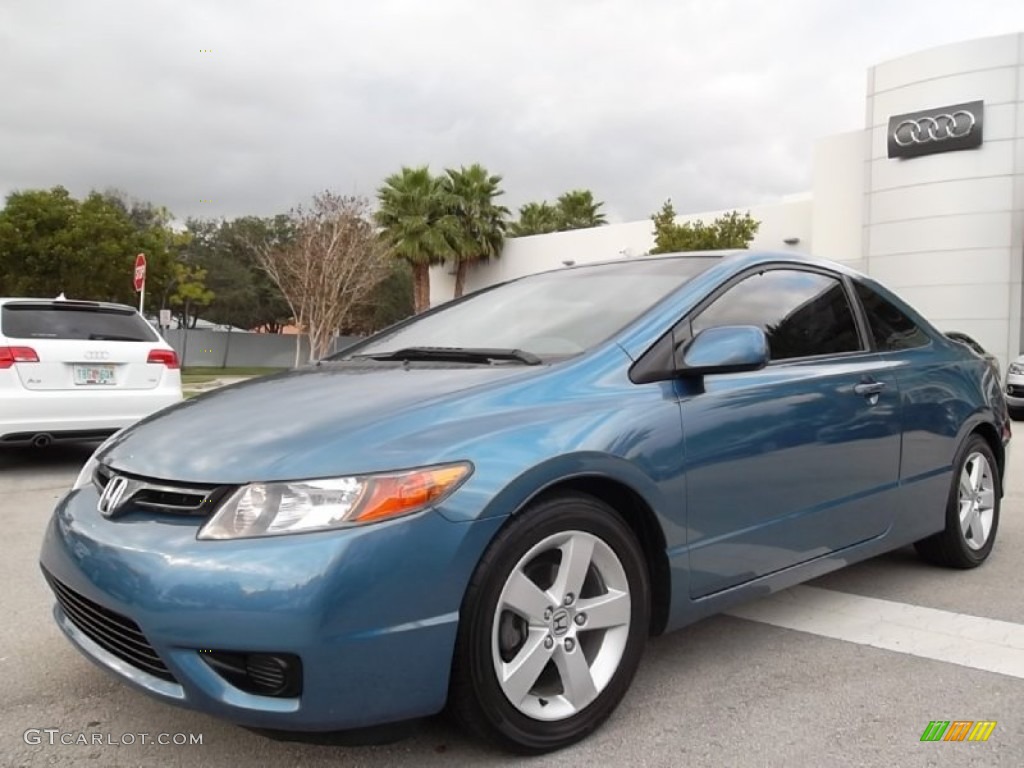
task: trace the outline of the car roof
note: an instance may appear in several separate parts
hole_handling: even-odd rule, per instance
[[[137,311],[132,306],[118,303],[72,299],[17,297],[0,297],[0,306],[7,304],[49,305],[54,306],[73,306],[85,309],[111,309]]]
[[[668,260],[683,260],[694,257],[711,258],[725,262],[736,262],[739,267],[751,266],[761,263],[786,263],[822,266],[847,275],[861,277],[860,273],[842,264],[796,252],[780,252],[764,250],[734,249],[686,251],[658,254],[647,254],[635,257],[625,257],[573,265],[546,271],[570,271],[597,267]]]
[[[665,253],[661,254],[648,254],[632,257],[623,257],[579,264],[546,271],[565,271],[626,264],[689,258],[695,257],[723,259],[736,254],[744,252],[736,249],[710,251],[712,250]]]

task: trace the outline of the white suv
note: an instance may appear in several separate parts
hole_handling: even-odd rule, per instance
[[[103,438],[160,409],[183,400],[178,358],[173,349],[134,308],[118,304],[65,300],[0,298],[0,445],[24,444],[44,447],[54,441],[91,440]]]

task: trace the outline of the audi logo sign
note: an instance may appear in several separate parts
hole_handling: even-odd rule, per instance
[[[110,353],[106,351],[86,351],[83,356],[86,360],[93,361],[109,360]]]
[[[982,144],[983,114],[983,101],[975,101],[893,116],[888,119],[888,158],[911,158],[934,153],[976,148]]]

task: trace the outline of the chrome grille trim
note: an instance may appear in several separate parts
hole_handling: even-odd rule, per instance
[[[227,495],[234,490],[234,486],[217,486],[190,484],[176,484],[142,478],[112,471],[108,467],[101,465],[94,471],[93,482],[97,490],[101,495],[114,474],[128,481],[128,485],[115,510],[103,513],[111,517],[134,508],[142,508],[170,514],[192,516],[208,516]]]

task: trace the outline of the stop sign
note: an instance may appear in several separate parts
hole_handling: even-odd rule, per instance
[[[142,291],[145,283],[146,267],[146,260],[144,254],[141,253],[136,256],[134,271],[134,289],[138,292]]]

